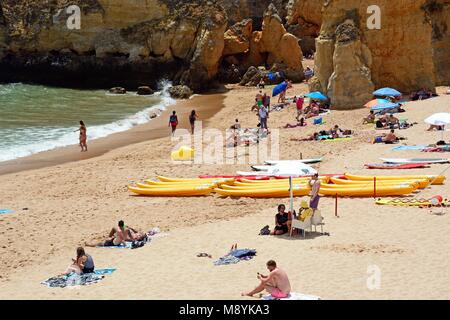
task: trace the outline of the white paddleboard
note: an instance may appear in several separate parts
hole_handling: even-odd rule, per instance
[[[283,163],[296,163],[311,164],[318,163],[323,161],[323,157],[321,158],[312,159],[294,160],[269,160],[265,161],[265,164],[270,165],[275,165]]]
[[[418,164],[425,164],[429,163],[434,164],[449,163],[450,159],[446,159],[420,158],[413,158],[407,159],[395,158],[391,159],[383,158],[379,158],[386,163],[399,164],[417,163]]]

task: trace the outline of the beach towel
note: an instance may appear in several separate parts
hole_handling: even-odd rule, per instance
[[[428,147],[425,145],[418,145],[416,146],[399,146],[392,149],[394,151],[400,151],[417,150],[422,150]]]
[[[104,279],[105,275],[109,275],[116,271],[116,269],[111,268],[109,269],[97,269],[94,273],[78,275],[74,273],[68,275],[56,277],[52,277],[40,283],[50,288],[62,288],[74,286],[91,285],[97,283],[103,279]]]
[[[257,252],[253,249],[239,249],[231,251],[228,255],[227,255],[218,259],[219,260],[213,261],[214,265],[224,265],[235,264],[239,262],[244,260],[247,261],[253,259]]]
[[[13,213],[14,211],[15,210],[5,209],[0,209],[0,214],[4,214]]]
[[[267,295],[262,297],[262,300],[321,300],[321,298],[317,296],[304,294],[300,293],[296,293],[292,292],[287,298],[277,299],[275,298],[271,295]]]
[[[97,246],[97,248],[114,249],[134,249],[139,248],[144,246],[151,241],[151,237],[150,237],[145,241],[140,241],[130,242],[126,242],[125,245],[115,246],[106,246],[108,247],[102,246]]]

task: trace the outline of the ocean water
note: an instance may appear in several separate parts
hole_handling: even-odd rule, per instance
[[[79,143],[79,133],[74,131],[78,130],[80,120],[84,121],[88,130],[88,141],[104,137],[114,133],[127,130],[137,125],[151,121],[150,114],[157,109],[163,110],[176,102],[166,92],[171,83],[162,83],[160,91],[151,96],[139,96],[134,93],[129,93],[125,95],[112,95],[103,90],[80,90],[14,83],[12,84],[0,84],[0,162],[11,160],[69,145],[75,145]]]

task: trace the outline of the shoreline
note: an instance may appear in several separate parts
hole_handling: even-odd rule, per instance
[[[224,107],[225,93],[212,92],[206,94],[193,96],[191,99],[181,100],[176,100],[176,103],[165,110],[156,118],[144,124],[138,125],[125,131],[114,133],[106,137],[88,141],[89,152],[85,153],[81,153],[77,144],[61,147],[12,160],[0,162],[0,176],[31,170],[44,168],[95,158],[103,155],[113,150],[146,141],[153,140],[170,136],[170,130],[167,126],[169,115],[175,110],[179,118],[179,124],[178,128],[189,128],[189,124],[187,120],[189,112],[194,108],[205,123]]]

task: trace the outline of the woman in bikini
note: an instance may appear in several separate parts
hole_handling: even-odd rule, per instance
[[[127,243],[125,243],[128,239],[128,233],[123,221],[119,221],[118,227],[114,227],[111,231],[108,238],[106,240],[99,243],[98,242],[94,243],[85,243],[85,246],[90,247],[109,247],[125,245]]]
[[[190,127],[191,125],[191,131],[193,135],[194,133],[195,127],[195,123],[198,119],[198,117],[195,110],[192,110],[192,111],[189,117]]]
[[[85,125],[83,121],[80,121],[80,129],[74,132],[80,132],[79,140],[80,142],[79,144],[81,148],[81,152],[86,152],[88,151],[87,146],[87,130]]]

